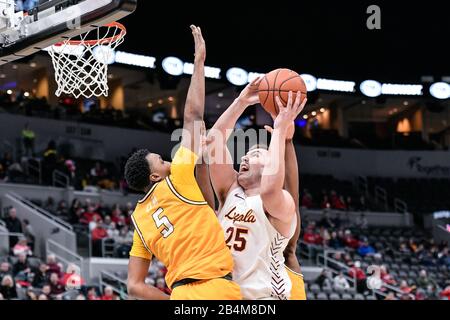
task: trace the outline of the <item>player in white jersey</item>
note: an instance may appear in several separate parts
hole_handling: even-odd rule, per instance
[[[283,189],[285,178],[285,142],[293,133],[295,119],[305,106],[306,98],[301,104],[301,93],[296,93],[295,102],[291,91],[286,107],[282,104],[280,98],[276,98],[280,111],[274,122],[272,138],[268,150],[258,146],[250,150],[242,159],[239,172],[234,171],[231,157],[226,144],[232,129],[246,108],[259,102],[257,89],[262,78],[258,78],[245,88],[241,94],[218,120],[207,136],[214,140],[209,146],[209,168],[213,187],[219,202],[219,211],[218,216],[225,233],[226,242],[232,252],[234,261],[233,280],[240,285],[244,299],[290,299],[291,282],[284,266],[283,252],[296,229],[296,206],[290,193]]]

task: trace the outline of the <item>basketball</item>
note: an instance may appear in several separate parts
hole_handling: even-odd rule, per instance
[[[302,101],[306,98],[307,92],[306,86],[301,76],[294,71],[287,69],[276,69],[266,74],[260,84],[258,89],[260,102],[266,111],[275,116],[279,113],[275,98],[278,94],[282,102],[285,106],[287,104],[289,91],[293,91],[293,98],[295,99],[296,92],[300,91],[302,95],[301,97]]]

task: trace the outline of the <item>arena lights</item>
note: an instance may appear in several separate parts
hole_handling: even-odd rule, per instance
[[[365,96],[372,97],[377,97],[383,94],[384,95],[422,95],[423,85],[407,84],[394,84],[384,83],[382,84],[377,81],[373,80],[364,80],[360,85],[360,90]]]
[[[227,71],[226,76],[229,82],[234,85],[239,86],[245,85],[249,82],[248,79],[248,72],[243,69],[235,67],[234,67],[232,68],[231,68]]]
[[[363,81],[360,85],[360,90],[365,96],[372,97],[377,97],[381,95],[382,91],[382,84],[374,80],[365,80],[367,81]]]
[[[208,78],[216,79],[220,79],[221,68],[220,70],[220,68],[205,66],[205,77]],[[184,63],[183,71],[185,75],[186,74],[192,75],[194,68],[194,64],[190,63]]]
[[[382,86],[382,94],[389,95],[422,95],[423,86],[422,85],[402,84],[392,84],[384,83]]]
[[[317,78],[309,74],[301,74],[301,76],[304,81],[308,92],[313,91],[317,89]]]
[[[184,65],[182,61],[178,58],[174,57],[166,57],[162,62],[162,66],[165,72],[171,75],[175,76],[179,76],[183,74],[184,70]]]
[[[115,62],[118,63],[129,65],[146,68],[150,68],[154,69],[155,67],[156,58],[154,57],[148,56],[129,53],[121,51],[117,51],[115,54]]]
[[[356,83],[351,81],[334,80],[326,79],[319,78],[317,81],[317,89],[322,90],[338,91],[343,92],[354,92],[354,90]]]
[[[438,82],[431,85],[429,90],[431,95],[436,98],[439,99],[446,99],[450,98],[450,84],[443,82]]]

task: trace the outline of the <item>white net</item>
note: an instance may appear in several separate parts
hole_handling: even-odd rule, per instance
[[[109,91],[108,84],[108,65],[113,62],[114,58],[115,50],[124,40],[126,32],[125,27],[119,23],[115,22],[62,42],[50,47],[49,53],[52,58],[55,74],[55,79],[58,86],[55,95],[67,94],[72,95],[76,98],[83,96],[87,98],[103,96],[108,96]]]

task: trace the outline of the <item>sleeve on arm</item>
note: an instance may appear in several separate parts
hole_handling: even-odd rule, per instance
[[[152,258],[152,254],[147,250],[137,232],[135,231],[134,230],[133,240],[133,244],[130,252],[130,256],[132,256],[149,260],[153,259]]]
[[[185,147],[181,146],[176,153],[173,159],[171,166],[171,173],[170,177],[171,181],[175,184],[184,185],[196,185],[195,173],[195,166],[199,157],[192,151]]]

